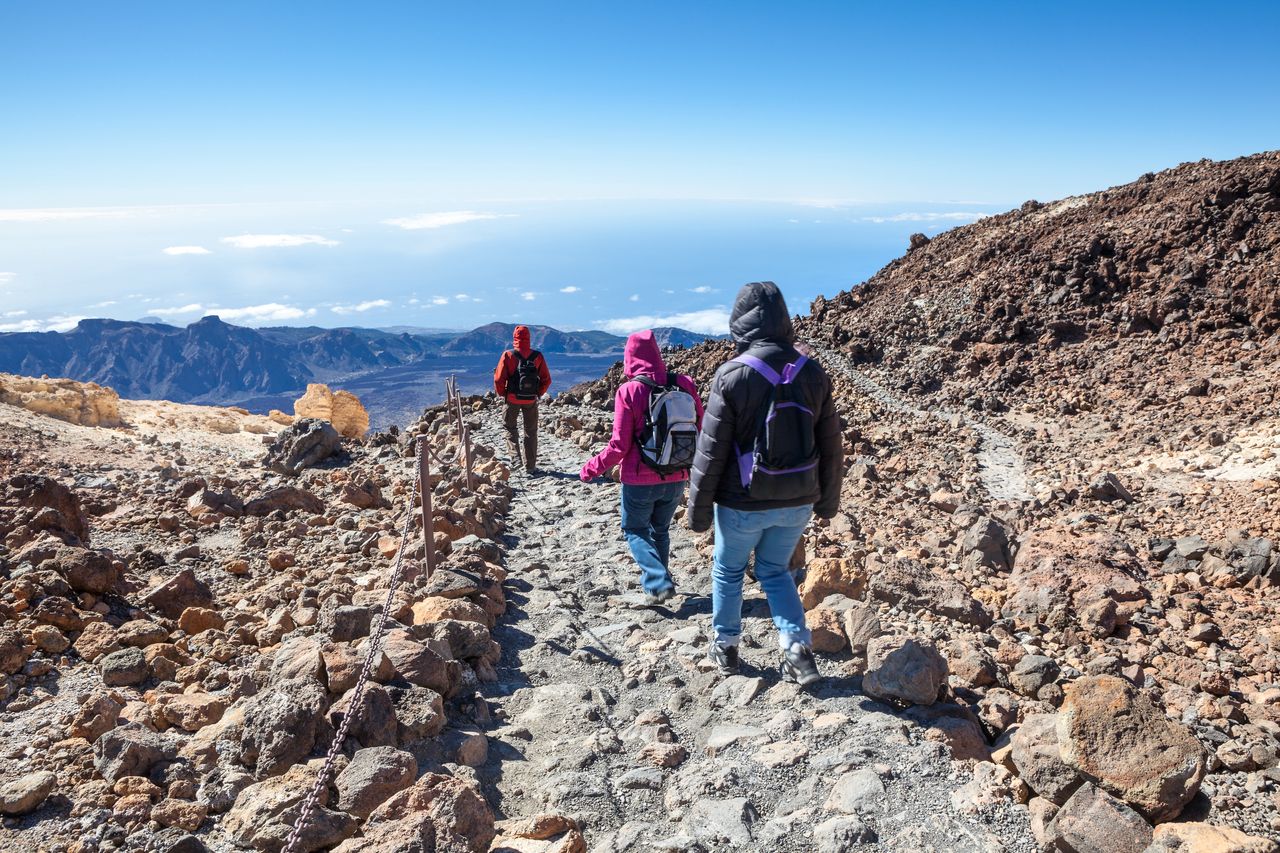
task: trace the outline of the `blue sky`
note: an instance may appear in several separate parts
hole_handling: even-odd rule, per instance
[[[797,311],[811,296],[853,285],[902,251],[911,230],[937,231],[1019,203],[1086,192],[1199,157],[1227,158],[1280,146],[1280,62],[1264,36],[1280,28],[1276,3],[980,4],[731,3],[215,4],[10,4],[0,8],[0,330],[64,328],[81,316],[160,316],[183,323],[211,310],[240,322],[449,326],[508,319],[615,329],[672,317],[713,328],[740,282],[772,276],[787,290]]]

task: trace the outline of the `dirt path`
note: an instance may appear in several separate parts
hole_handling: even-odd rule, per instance
[[[981,437],[976,460],[982,483],[993,501],[1016,503],[1033,499],[1027,483],[1025,462],[1013,439],[967,414],[921,408],[899,397],[857,369],[848,358],[826,348],[814,347],[815,353],[824,366],[837,371],[862,392],[889,410],[906,413],[923,419],[932,418],[950,419],[958,415]]]
[[[834,851],[1033,851],[1024,814],[1006,804],[969,818],[953,810],[950,794],[968,778],[954,769],[943,747],[925,737],[926,728],[860,693],[858,679],[831,677],[810,693],[778,679],[776,637],[764,598],[753,585],[744,606],[743,673],[727,678],[707,667],[704,656],[710,627],[709,569],[685,528],[673,529],[673,571],[680,594],[665,607],[644,608],[636,571],[618,528],[618,485],[581,483],[575,475],[587,455],[543,430],[542,477],[517,479],[507,542],[510,609],[494,633],[504,650],[497,684],[488,685],[487,696],[500,723],[491,734],[489,761],[479,772],[495,808],[509,818],[559,810],[582,822],[592,851],[709,850]],[[500,429],[490,422],[481,430],[480,441],[503,448]]]

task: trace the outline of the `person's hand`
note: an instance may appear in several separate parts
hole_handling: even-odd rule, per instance
[[[687,514],[688,528],[695,533],[704,533],[712,528],[711,519],[701,514],[691,512]]]

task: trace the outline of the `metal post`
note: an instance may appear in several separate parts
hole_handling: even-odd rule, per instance
[[[436,557],[434,541],[434,530],[432,504],[432,489],[430,481],[430,468],[429,455],[424,444],[423,451],[418,454],[421,510],[422,514],[424,545],[424,550],[428,579],[434,573]],[[426,435],[419,435],[418,442],[424,442],[428,440]]]
[[[450,410],[450,414],[454,417],[455,425],[459,439],[461,442],[463,425],[462,410],[460,396],[457,389],[457,384],[456,375],[452,375],[446,380],[447,398],[447,404]]]
[[[465,461],[466,483],[468,491],[475,492],[472,464],[472,450],[470,430],[469,426],[463,425],[462,441]]]

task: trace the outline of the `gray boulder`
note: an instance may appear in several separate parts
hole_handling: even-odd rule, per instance
[[[394,794],[410,786],[417,775],[417,761],[411,754],[388,746],[381,746],[357,750],[348,766],[334,779],[339,796],[337,805],[342,810],[359,818],[365,818],[379,805]]]
[[[936,701],[947,680],[948,668],[947,662],[931,644],[919,640],[892,636],[883,636],[871,641],[867,648],[867,669],[863,679],[863,689],[869,696],[913,704],[929,705]]]
[[[271,470],[289,476],[296,476],[306,469],[320,464],[339,451],[341,444],[341,436],[329,422],[307,417],[296,422],[282,431],[268,449],[262,463]]]
[[[99,774],[109,783],[113,784],[121,778],[128,776],[146,776],[154,764],[175,757],[176,751],[169,739],[136,723],[127,723],[111,730],[99,737],[94,744],[94,765]]]
[[[241,760],[260,779],[281,774],[306,757],[318,743],[332,735],[324,715],[328,705],[327,693],[319,683],[313,679],[301,678],[278,683],[252,699],[245,709],[241,743]]]
[[[0,786],[0,815],[17,816],[27,814],[37,809],[53,790],[57,782],[56,774],[48,771],[39,771],[24,775]]]
[[[1054,849],[1072,851],[1076,853],[1143,853],[1153,842],[1152,828],[1143,817],[1123,802],[1087,782],[1073,794],[1057,813],[1046,829],[1047,839],[1056,845]]]
[[[1038,714],[1027,717],[1011,737],[1011,758],[1020,776],[1034,792],[1048,801],[1060,806],[1086,781],[1078,770],[1067,764],[1062,758],[1057,737],[1057,717],[1052,714]]]

